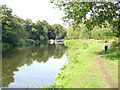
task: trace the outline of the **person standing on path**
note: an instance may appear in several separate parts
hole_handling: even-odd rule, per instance
[[[108,42],[106,40],[104,46],[105,50],[105,54],[107,52],[108,48]]]

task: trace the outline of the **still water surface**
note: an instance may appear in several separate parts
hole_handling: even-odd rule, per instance
[[[28,47],[22,48],[10,49],[3,51],[2,64],[2,87],[19,88],[24,88],[28,87],[35,88],[39,88],[43,86],[43,85],[47,85],[48,86],[54,84],[55,80],[55,76],[60,72],[60,68],[63,67],[61,66],[68,63],[68,59],[65,53],[65,52],[67,48],[63,45],[42,45],[38,47]]]

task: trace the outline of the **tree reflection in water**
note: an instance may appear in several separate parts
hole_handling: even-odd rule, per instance
[[[8,87],[8,85],[12,82],[14,82],[13,73],[14,71],[18,71],[18,67],[20,67],[26,64],[27,65],[29,66],[30,65],[34,62],[33,61],[41,62],[45,62],[51,57],[57,58],[61,58],[64,54],[67,48],[68,47],[66,47],[63,45],[40,45],[42,46],[34,47],[26,47],[22,48],[10,49],[7,50],[2,52],[3,53],[2,58],[2,87]]]

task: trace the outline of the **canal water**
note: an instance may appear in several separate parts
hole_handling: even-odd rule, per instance
[[[2,87],[17,88],[40,88],[45,85],[47,86],[51,85],[55,83],[55,77],[60,71],[60,69],[63,65],[68,63],[68,59],[65,53],[65,52],[67,48],[63,45],[64,44],[60,45],[56,44],[58,45],[44,45],[32,47],[16,48],[12,49],[8,49],[2,52]]]

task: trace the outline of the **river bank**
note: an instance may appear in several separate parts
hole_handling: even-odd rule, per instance
[[[55,85],[49,86],[52,88],[57,88],[55,87],[62,88],[116,88],[118,85],[118,60],[119,56],[117,53],[117,49],[112,49],[112,45],[111,43],[109,49],[107,53],[104,53],[104,47],[103,49],[104,41],[100,40],[65,40],[64,43],[67,47],[68,45],[68,49],[66,53],[68,57],[69,61],[69,63],[61,68],[61,72],[58,74],[57,74],[56,78],[57,80]],[[111,83],[115,85],[113,86],[111,86]],[[104,68],[100,67],[103,66],[104,66]]]
[[[18,48],[22,47],[20,48],[25,47],[29,47],[38,46],[42,45],[49,44],[49,40],[43,41],[36,40],[30,39],[26,39],[28,40],[20,40],[22,41],[17,44],[18,45],[13,45],[9,43],[10,44],[6,43],[0,43],[1,51],[4,50],[2,51],[12,48]]]

